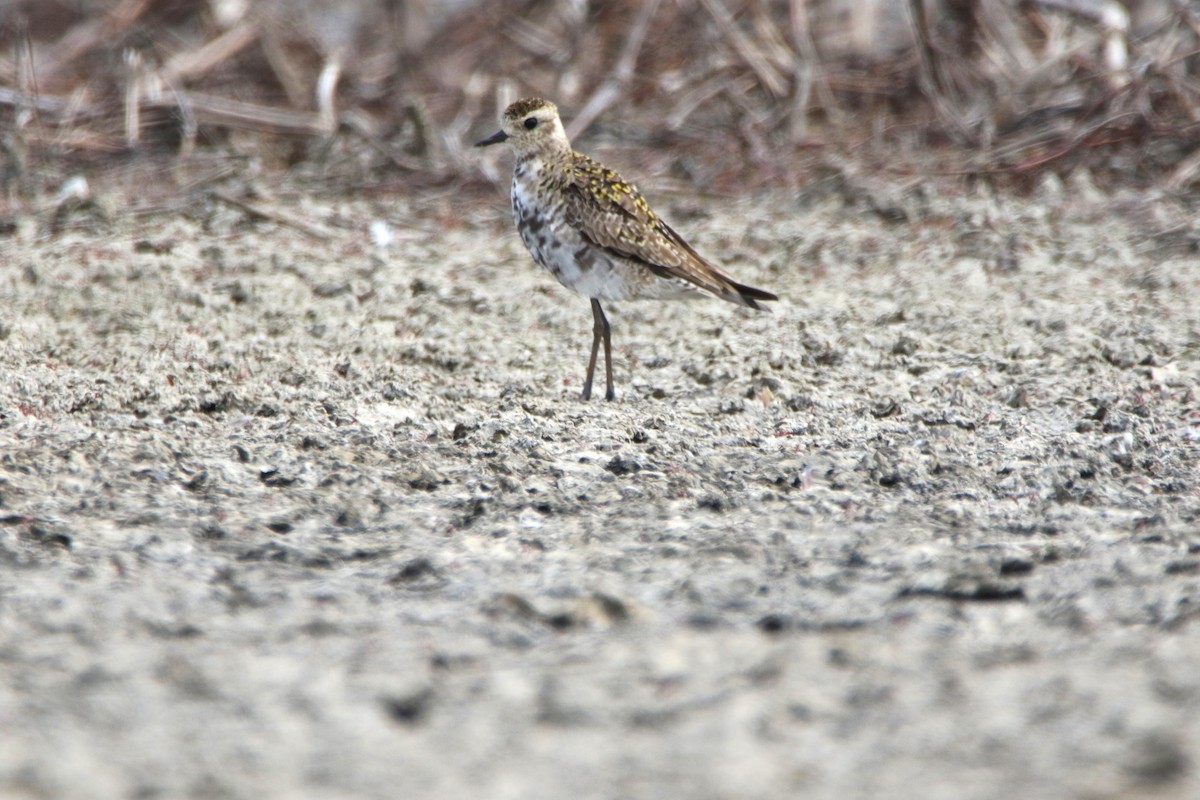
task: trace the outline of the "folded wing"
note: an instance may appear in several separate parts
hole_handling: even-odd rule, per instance
[[[576,152],[571,182],[565,188],[567,221],[595,246],[619,256],[639,262],[661,278],[683,280],[728,301],[753,308],[769,310],[758,301],[778,300],[777,296],[769,292],[739,283],[721,269],[704,258],[654,212],[634,186],[592,159]]]

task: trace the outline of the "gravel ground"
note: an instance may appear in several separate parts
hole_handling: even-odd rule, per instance
[[[1161,236],[1176,212],[1145,197],[1105,197],[1085,184],[1046,184],[1029,200],[974,191],[867,191],[836,175],[804,192],[734,201],[651,195],[680,230],[739,277],[783,296],[772,315],[711,301],[612,305],[618,403],[577,400],[592,332],[588,304],[534,268],[509,225],[505,195],[331,200],[287,192],[263,201],[280,215],[323,225],[324,239],[222,204],[124,221],[83,208],[57,221],[26,219],[4,241],[0,287],[0,796],[71,798],[437,797],[442,798],[1196,798],[1200,790],[1200,260]],[[366,233],[372,219],[389,223],[395,241],[381,248]]]

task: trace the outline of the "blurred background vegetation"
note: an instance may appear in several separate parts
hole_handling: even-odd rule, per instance
[[[471,149],[470,142],[491,131],[506,103],[532,93],[557,101],[578,147],[688,187],[731,194],[771,185],[799,187],[852,165],[856,174],[917,181],[937,175],[988,181],[1018,190],[1083,169],[1098,187],[1157,188],[1187,199],[1196,190],[1200,163],[1200,2],[1160,0],[486,0],[0,0],[0,200],[8,210],[83,172],[127,183],[136,204],[151,208],[171,195],[235,176],[281,173],[349,191],[481,184],[506,181],[498,162]]]

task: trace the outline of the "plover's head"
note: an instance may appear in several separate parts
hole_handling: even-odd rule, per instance
[[[519,155],[571,148],[554,103],[540,98],[526,98],[513,103],[505,110],[500,131],[476,143],[477,148],[507,141]]]

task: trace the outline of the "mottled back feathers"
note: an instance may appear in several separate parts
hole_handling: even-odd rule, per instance
[[[567,220],[591,243],[616,255],[639,262],[661,278],[683,280],[720,298],[756,309],[769,310],[756,301],[777,300],[776,295],[740,283],[703,257],[654,212],[635,186],[592,158],[572,151],[563,173]]]

